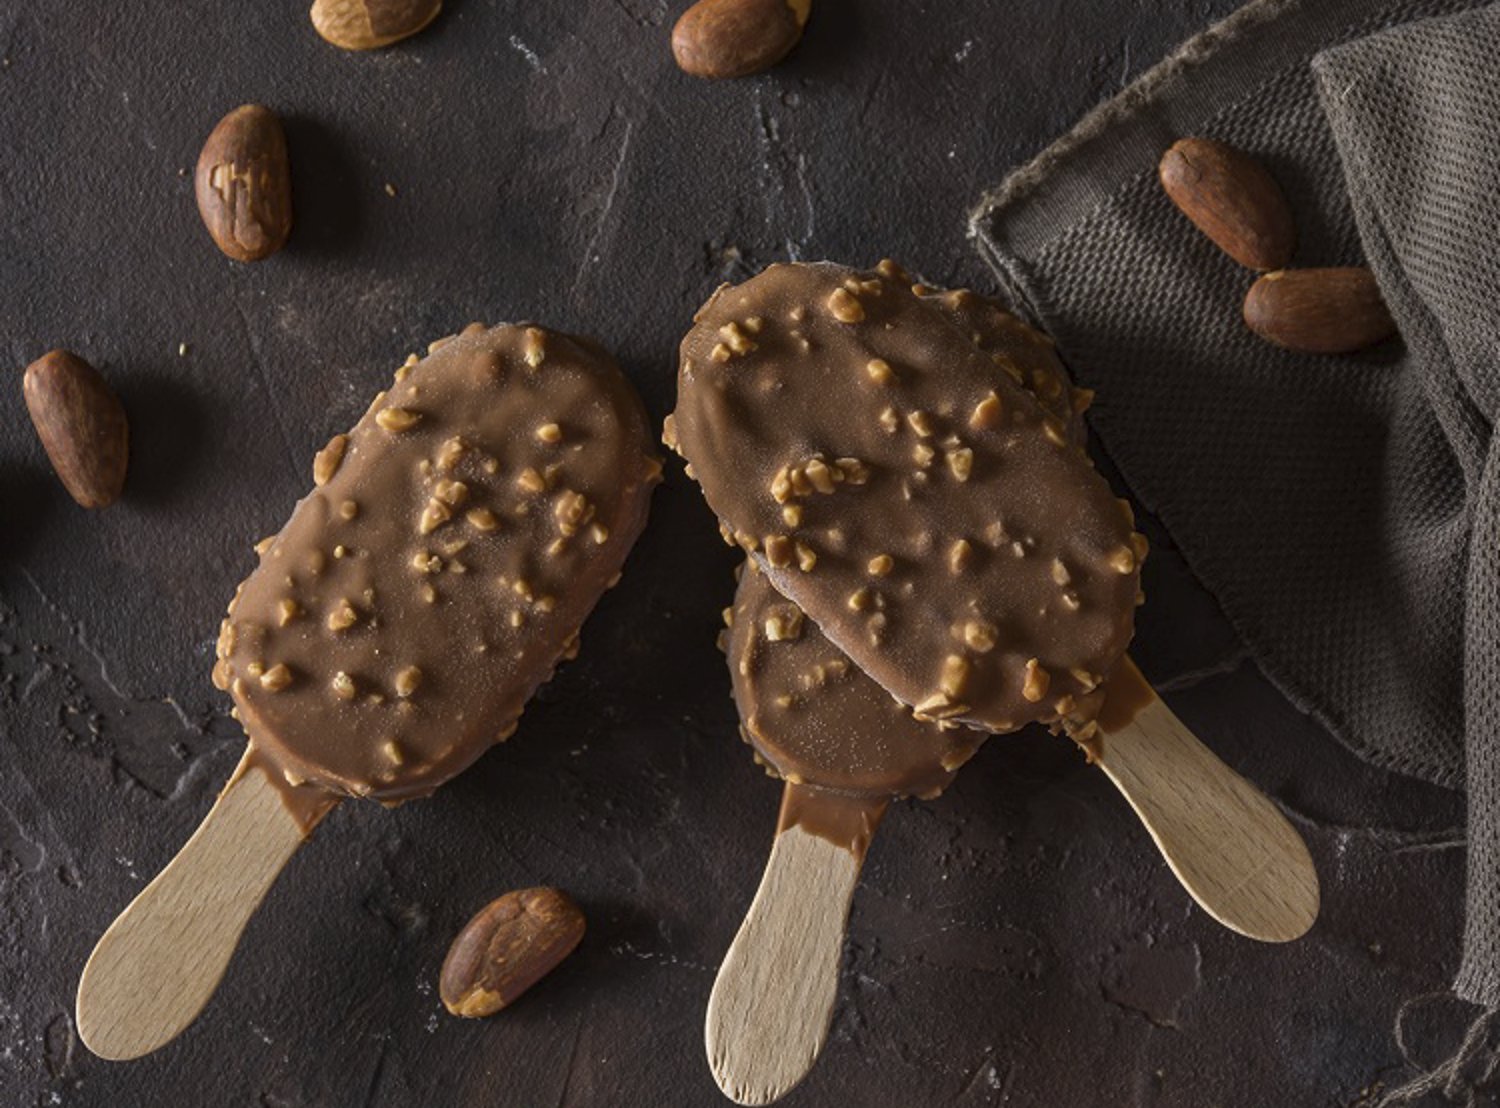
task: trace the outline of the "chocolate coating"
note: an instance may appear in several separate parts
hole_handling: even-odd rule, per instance
[[[231,691],[250,740],[294,786],[305,780],[334,792],[394,801],[429,793],[511,732],[528,698],[576,646],[578,629],[604,590],[612,584],[646,519],[650,488],[659,477],[640,401],[611,359],[592,344],[535,326],[472,327],[405,365],[348,436],[337,436],[314,462],[316,488],[298,504],[281,532],[262,546],[261,563],[240,588],[221,631],[215,683]]]
[[[971,341],[1017,384],[1033,394],[1039,405],[1062,424],[1070,441],[1081,446],[1087,438],[1083,414],[1092,398],[1092,391],[1074,388],[1051,340],[1016,317],[996,301],[965,289],[941,290],[915,286],[913,292],[937,305],[947,317],[970,337]]]
[[[1063,422],[1009,375],[996,375],[996,351],[981,349],[941,303],[917,295],[896,266],[866,273],[825,263],[775,265],[740,286],[720,288],[703,308],[682,344],[678,405],[666,437],[682,452],[729,535],[757,559],[774,587],[813,617],[827,638],[884,688],[926,717],[951,719],[1003,733],[1035,720],[1079,719],[1130,640],[1144,543]]]
[[[734,698],[742,720],[742,733],[777,776],[789,781],[862,794],[933,797],[949,784],[958,768],[973,755],[987,735],[971,728],[921,721],[849,661],[793,603],[780,596],[751,560],[741,573],[726,642]]]

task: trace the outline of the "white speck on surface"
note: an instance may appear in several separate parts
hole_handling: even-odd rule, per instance
[[[974,46],[974,40],[970,39],[965,41],[960,49],[954,55],[954,61],[958,63],[964,62],[970,55]]]
[[[544,75],[547,71],[536,51],[519,38],[517,34],[511,34],[508,41],[512,48],[521,54],[534,71]]]

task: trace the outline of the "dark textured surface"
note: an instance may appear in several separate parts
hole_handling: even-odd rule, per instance
[[[75,1041],[69,1016],[79,967],[101,930],[188,836],[237,758],[242,740],[207,678],[217,621],[258,537],[277,527],[308,484],[311,453],[357,415],[406,352],[469,321],[527,317],[595,334],[619,355],[657,418],[670,406],[676,340],[716,281],[788,256],[870,262],[889,252],[942,284],[983,280],[963,233],[965,211],[983,187],[1230,3],[820,2],[800,51],[767,78],[704,86],[676,73],[666,43],[673,10],[655,0],[530,4],[460,0],[410,44],[375,56],[346,56],[316,39],[300,3],[39,4],[0,0],[0,316],[15,387],[0,390],[0,1103],[22,1105],[712,1105],[719,1102],[702,1057],[701,1023],[713,971],[754,891],[779,794],[736,738],[725,669],[712,644],[733,563],[697,493],[674,466],[624,580],[585,628],[582,654],[535,702],[516,737],[432,799],[397,811],[346,804],[325,823],[269,896],[209,1010],[177,1043],[133,1065],[99,1063]],[[1117,796],[1066,744],[1032,734],[989,744],[937,803],[903,802],[885,819],[857,898],[830,1048],[792,1105],[1351,1105],[1451,1053],[1468,1012],[1442,995],[1456,962],[1462,858],[1456,797],[1363,768],[1248,670],[1218,610],[1156,534],[1136,654],[1188,723],[1289,808],[1307,834],[1325,883],[1324,918],[1300,945],[1271,949],[1232,936],[1188,904]],[[511,1010],[488,1022],[457,1022],[442,1012],[435,981],[449,939],[474,910],[508,887],[561,884],[590,916],[580,951]],[[252,268],[220,257],[195,216],[187,172],[216,119],[251,98],[284,113],[294,165],[298,226],[286,253]],[[18,370],[58,343],[91,358],[119,389],[133,419],[134,466],[121,504],[88,516],[66,499],[25,420]]]

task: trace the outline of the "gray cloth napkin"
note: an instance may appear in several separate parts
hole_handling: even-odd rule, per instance
[[[1258,0],[1186,45],[986,197],[972,217],[976,238],[1017,308],[1054,336],[1079,383],[1099,390],[1091,424],[1136,495],[1161,520],[1277,686],[1362,757],[1393,770],[1469,790],[1466,944],[1456,990],[1489,1008],[1500,1004],[1500,460],[1489,445],[1500,394],[1500,9],[1457,0]],[[1240,322],[1240,304],[1253,276],[1223,255],[1169,204],[1154,178],[1160,152],[1184,134],[1218,137],[1259,157],[1283,186],[1297,218],[1297,266],[1370,264],[1398,323],[1405,343],[1344,357],[1297,355],[1260,342]]]

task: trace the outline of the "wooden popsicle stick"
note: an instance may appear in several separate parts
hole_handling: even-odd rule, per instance
[[[889,797],[851,797],[790,783],[785,787],[780,823],[760,886],[717,975],[707,1010],[705,1040],[709,1064],[719,1088],[738,1105],[766,1105],[787,1094],[810,1070],[825,1045],[835,1003],[849,909],[869,842],[889,802]]]
[[[96,945],[84,969],[77,994],[76,1019],[79,1036],[92,1052],[111,1061],[138,1058],[170,1042],[196,1018],[218,985],[248,921],[285,864],[337,799],[325,793],[326,804],[313,805],[300,821],[249,749],[211,810],[176,856],[115,920]]]
[[[1142,820],[1175,876],[1194,900],[1218,922],[1247,937],[1270,942],[1296,940],[1311,927],[1319,912],[1320,896],[1317,874],[1303,839],[1267,797],[1218,758],[1168,709],[1127,657],[1110,680],[1109,698],[1100,716],[1103,739],[1096,760]]]

